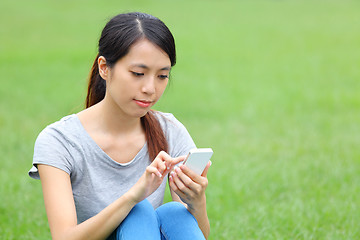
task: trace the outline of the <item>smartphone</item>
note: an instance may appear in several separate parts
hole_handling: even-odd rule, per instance
[[[200,175],[202,174],[206,166],[213,154],[213,150],[210,148],[193,148],[195,149],[191,149],[189,153],[185,159],[183,163],[185,165],[195,172],[196,173]]]

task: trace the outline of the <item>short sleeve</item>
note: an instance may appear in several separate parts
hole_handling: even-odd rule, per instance
[[[37,167],[38,164],[43,164],[55,167],[59,169],[64,171],[70,175],[72,170],[72,166],[71,155],[69,150],[69,145],[64,134],[60,130],[55,128],[50,125],[41,132],[37,138],[35,142],[33,160],[33,166],[29,172],[29,176],[35,179],[40,179]]]

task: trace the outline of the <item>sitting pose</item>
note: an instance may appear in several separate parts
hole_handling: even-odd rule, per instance
[[[141,239],[208,239],[210,228],[206,210],[206,199],[205,192],[208,182],[206,175],[210,165],[210,161],[201,175],[195,173],[180,163],[195,145],[186,128],[171,114],[151,110],[152,106],[160,99],[168,83],[170,72],[176,61],[174,37],[164,23],[156,17],[142,13],[128,13],[115,16],[105,26],[99,40],[98,53],[90,73],[86,103],[86,109],[78,113],[67,116],[45,128],[38,136],[34,147],[33,167],[29,172],[30,176],[41,180],[46,211],[53,239]],[[169,184],[173,202],[163,204],[164,193],[167,180]]]

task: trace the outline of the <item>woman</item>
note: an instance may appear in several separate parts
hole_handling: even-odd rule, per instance
[[[174,39],[170,31],[162,21],[150,15],[142,13],[128,13],[115,16],[106,25],[102,32],[99,42],[99,53],[94,62],[90,76],[85,110],[63,118],[59,121],[48,126],[40,133],[35,143],[33,165],[29,173],[31,177],[41,179],[45,204],[50,228],[53,239],[203,239],[208,237],[210,228],[206,210],[205,190],[208,182],[206,176],[210,162],[200,177],[185,166],[175,167],[195,145],[185,127],[172,115],[150,110],[162,95],[168,83],[170,71],[176,60]],[[173,202],[162,205],[165,187],[168,178]]]

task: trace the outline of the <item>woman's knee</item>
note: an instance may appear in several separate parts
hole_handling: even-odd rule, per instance
[[[176,239],[174,240],[183,239],[192,239],[196,240],[200,239],[203,240],[205,239],[201,231],[195,218],[187,209],[183,204],[176,202],[171,202],[163,205],[156,209],[156,213],[158,217],[158,220],[160,224],[160,230],[163,236],[167,239]]]
[[[151,203],[146,199],[145,199],[134,206],[130,212],[129,215],[131,214],[142,215],[155,215],[155,212],[153,207]]]
[[[165,219],[171,218],[173,222],[174,220],[174,218],[176,218],[180,220],[184,218],[186,219],[190,218],[193,221],[197,222],[195,218],[187,209],[184,205],[178,202],[172,201],[174,202],[171,202],[164,204],[156,209],[156,213],[161,220],[162,221],[167,220]]]
[[[117,239],[153,239],[159,237],[159,225],[157,216],[153,207],[149,201],[145,199],[141,202],[135,205],[128,215],[116,230]]]

